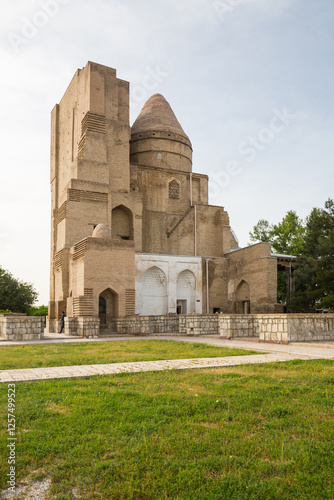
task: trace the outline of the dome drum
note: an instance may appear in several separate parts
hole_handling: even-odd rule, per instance
[[[143,136],[139,140],[131,141],[130,157],[131,163],[135,163],[149,166],[158,167],[188,172],[192,172],[192,149],[190,145],[186,143],[184,139],[182,141],[166,136],[166,134],[159,133],[159,136],[153,136],[151,134],[139,134]]]
[[[192,149],[192,145],[188,137],[178,134],[172,132],[162,131],[156,130],[158,131],[151,131],[143,132],[132,134],[131,139],[131,143],[134,144],[135,142],[147,139],[163,139],[171,141],[175,141],[180,142],[188,146]]]
[[[183,130],[169,104],[162,95],[156,94],[147,101],[138,117],[132,127],[130,154],[131,162],[144,165],[183,171],[188,172],[192,172],[192,146],[190,140]]]

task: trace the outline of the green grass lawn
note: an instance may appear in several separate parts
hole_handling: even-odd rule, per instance
[[[63,366],[125,362],[130,362],[177,359],[235,356],[253,354],[260,354],[258,352],[232,348],[216,347],[204,344],[158,340],[131,340],[127,341],[95,342],[64,344],[0,346],[0,370],[9,369],[34,368],[42,367]]]
[[[334,361],[315,360],[241,366],[217,369],[128,374],[88,378],[16,383],[17,467],[18,479],[52,478],[52,498],[60,500],[72,499],[205,500],[334,499]],[[0,421],[2,439],[0,453],[1,487],[6,488],[7,458],[6,440],[7,384],[0,384],[0,406],[3,417]]]

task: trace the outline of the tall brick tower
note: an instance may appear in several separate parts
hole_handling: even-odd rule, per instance
[[[51,261],[49,323],[51,328],[58,328],[54,324],[64,310],[71,317],[90,317],[99,315],[97,297],[104,294],[101,309],[104,300],[112,304],[112,314],[121,315],[134,313],[135,239],[136,234],[137,250],[141,251],[141,204],[137,194],[130,192],[129,142],[130,138],[129,113],[129,83],[117,78],[115,69],[89,62],[83,69],[77,71],[59,104],[53,108],[51,121],[51,176],[52,210]],[[108,227],[112,239],[101,238],[101,231],[93,233],[95,228],[101,224]],[[136,230],[133,222],[137,215]]]

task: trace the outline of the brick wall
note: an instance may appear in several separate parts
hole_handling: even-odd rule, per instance
[[[277,259],[271,256],[271,249],[269,243],[259,243],[233,252],[226,255],[229,259],[229,274],[228,278],[229,300],[231,307],[231,312],[239,314],[243,312],[242,303],[244,299],[240,289],[244,281],[249,286],[250,296],[246,299],[250,301],[250,312],[253,314],[275,313],[275,305],[277,298]]]

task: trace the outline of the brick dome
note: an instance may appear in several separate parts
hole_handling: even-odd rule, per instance
[[[106,225],[102,224],[98,224],[95,228],[92,235],[93,238],[110,239],[111,239],[111,234],[109,229]]]
[[[185,133],[167,100],[160,94],[155,94],[148,99],[144,105],[139,115],[133,125],[131,131],[132,135],[143,133],[150,131],[159,131],[168,132],[182,136],[188,140],[190,139]]]
[[[131,162],[144,165],[183,171],[191,172],[192,168],[192,146],[189,138],[185,133],[168,102],[161,94],[155,94],[148,99],[134,123],[131,130],[131,145],[130,152]]]

